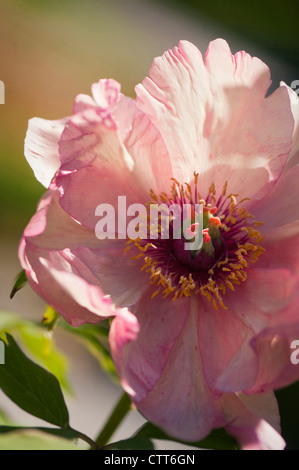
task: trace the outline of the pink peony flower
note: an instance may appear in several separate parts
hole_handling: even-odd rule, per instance
[[[299,368],[290,362],[291,342],[299,338],[298,291],[299,257],[298,185],[299,169],[299,100],[285,84],[266,97],[271,82],[269,69],[263,62],[243,52],[232,55],[226,41],[218,40],[211,43],[204,59],[196,47],[186,40],[154,61],[147,78],[136,88],[137,100],[122,96],[118,82],[103,79],[92,86],[93,98],[80,94],[76,99],[72,116],[58,121],[48,121],[35,118],[30,120],[24,152],[38,180],[48,188],[22,238],[19,254],[22,265],[34,290],[75,326],[88,322],[95,323],[107,316],[115,316],[110,331],[111,350],[122,384],[141,413],[175,437],[191,441],[202,439],[214,428],[223,427],[238,438],[244,449],[282,449],[285,444],[280,435],[279,412],[273,390],[293,382],[299,375]],[[157,202],[167,204],[203,204],[203,246],[197,251],[184,250],[184,240],[171,238],[124,239],[122,232],[114,239],[99,240],[94,233],[98,218],[94,211],[100,203],[111,204],[115,209],[117,219],[123,217],[117,203],[120,195],[126,196],[127,204]],[[189,233],[199,228],[192,218],[192,209]]]

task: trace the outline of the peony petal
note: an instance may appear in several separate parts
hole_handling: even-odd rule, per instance
[[[107,317],[115,315],[115,311],[109,298],[105,297],[99,286],[92,282],[86,281],[78,269],[78,261],[67,251],[52,254],[36,247],[23,239],[20,245],[19,252],[19,257],[23,268],[31,286],[40,296],[69,322],[73,326],[78,326],[84,323],[96,323]]]
[[[111,330],[112,340],[112,353],[122,380],[131,391],[132,397],[140,412],[148,419],[173,436],[181,439],[193,441],[200,439],[207,435],[213,427],[221,426],[225,423],[220,412],[220,404],[211,394],[205,382],[202,372],[197,331],[198,327],[198,302],[193,298],[194,304],[190,306],[190,300],[174,301],[169,309],[169,302],[156,300],[158,296],[147,303],[140,303],[136,313],[140,326],[140,330],[137,340],[124,346],[120,357],[116,341],[116,330],[113,325],[118,319],[113,322]],[[122,341],[119,337],[118,344]]]
[[[68,119],[63,119],[52,121],[38,118],[34,118],[29,120],[28,128],[25,140],[25,156],[27,160],[34,172],[36,179],[47,188],[48,188],[53,177],[60,166],[59,152],[58,147],[58,142]]]
[[[237,390],[243,390],[251,386],[256,377],[257,371],[257,363],[255,354],[250,345],[250,341],[254,334],[253,330],[237,315],[231,309],[215,311],[214,308],[211,312],[211,305],[206,301],[202,301],[199,311],[199,342],[203,368],[203,373],[209,386],[214,393],[233,392]]]
[[[253,393],[281,388],[289,385],[299,379],[299,370],[297,362],[298,354],[293,346],[299,337],[299,325],[298,321],[296,323],[287,325],[280,325],[276,327],[266,329],[252,340],[252,345],[258,358],[259,368],[257,377],[254,384],[248,389],[247,393]]]
[[[224,413],[228,423],[226,426],[227,431],[235,436],[238,440],[243,450],[283,450],[286,445],[280,434],[280,425],[279,412],[276,399],[273,393],[259,394],[248,396],[241,394],[231,395],[225,395],[222,400]]]
[[[129,384],[130,388],[134,391],[134,400],[138,403],[146,397],[149,391],[153,388],[160,377],[176,340],[183,328],[188,312],[188,302],[179,301],[171,305],[169,301],[163,302],[158,296],[153,299],[149,298],[153,290],[149,291],[143,297],[133,311],[136,316],[140,326],[140,331],[137,340],[129,344],[120,337],[117,337],[118,326],[117,325],[118,319],[112,324],[110,338],[112,353],[116,363],[116,367],[120,374],[122,380]],[[126,345],[120,356],[117,346],[119,341]]]
[[[293,142],[292,149],[290,153],[286,167],[286,169],[292,168],[299,163],[299,97],[296,92],[289,87],[282,81],[281,86],[283,86],[287,89],[290,99],[293,116],[295,121],[295,125],[293,135]],[[298,90],[298,81],[295,81],[297,88]]]
[[[299,213],[298,214],[299,196],[299,189],[298,185],[299,171],[298,165],[284,172],[267,196],[254,208],[254,214],[257,220],[264,223],[258,228],[262,235],[267,235],[263,244],[266,248],[273,243],[298,233]]]
[[[142,182],[148,193],[152,190],[157,193],[168,192],[171,185],[172,169],[170,159],[164,142],[160,133],[153,124],[147,115],[138,109],[134,100],[126,97],[122,96],[113,112],[113,116],[117,124],[120,136],[123,143],[134,162],[134,174],[136,179]]]
[[[112,79],[100,79],[98,83],[93,83],[91,87],[94,100],[97,106],[101,108],[105,108],[105,109],[114,107],[119,98],[121,86],[118,82]]]
[[[207,165],[206,160],[209,154],[208,142],[204,137],[206,122],[206,115],[211,111],[212,96],[209,85],[208,73],[205,68],[201,54],[195,46],[186,41],[181,41],[177,47],[164,53],[162,57],[156,58],[152,64],[148,78],[135,88],[137,96],[137,106],[148,115],[152,122],[160,131],[170,156],[174,176],[182,183],[190,181],[195,170],[204,170]]]
[[[36,246],[42,248],[47,248],[50,250],[63,250],[64,248],[73,249],[82,246],[93,248],[99,248],[99,241],[96,237],[95,232],[81,225],[69,216],[61,207],[59,200],[59,192],[56,190],[48,190],[41,199],[38,205],[37,211],[31,219],[24,232],[24,237],[29,240]]]
[[[86,272],[92,275],[92,282],[100,285],[105,295],[110,295],[117,306],[132,305],[138,301],[144,291],[148,287],[149,281],[148,276],[145,272],[141,271],[144,261],[132,259],[135,253],[131,250],[125,254],[126,240],[98,240],[94,231],[81,225],[66,214],[60,206],[58,190],[53,190],[47,192],[41,200],[37,211],[25,229],[23,239],[32,247],[31,259],[35,256],[37,264],[40,264],[40,251],[48,254],[43,257],[52,256],[56,253],[68,251],[73,255],[75,259],[80,260],[81,267],[87,267],[80,275],[87,281]]]
[[[291,148],[292,134],[294,123],[286,90],[280,88],[271,95],[265,99],[266,93],[271,83],[269,68],[260,60],[242,51],[232,56],[228,44],[222,40],[217,40],[210,43],[205,59],[206,66],[209,73],[212,92],[214,97],[213,106],[213,117],[210,128],[210,138],[213,142],[211,150],[213,160],[225,158],[232,166],[245,169],[263,167],[267,168],[273,180],[277,179],[282,171]]]
[[[178,47],[168,51],[161,57],[154,60],[148,77],[136,89],[138,107],[145,112],[160,131],[170,155],[174,176],[182,182],[191,180],[195,169],[203,176],[213,165],[229,164],[231,168],[242,169],[244,178],[248,169],[265,169],[274,182],[282,171],[291,148],[294,121],[291,113],[287,91],[281,88],[265,99],[265,95],[271,83],[268,67],[256,58],[252,58],[244,52],[232,56],[227,43],[221,39],[210,44],[204,64],[200,53],[196,47],[185,41],[181,41]],[[202,176],[198,181],[203,185],[206,178]],[[239,184],[241,193],[245,186]],[[245,185],[249,187],[249,180],[245,180]],[[250,170],[246,175],[251,179]],[[222,175],[224,179],[223,184],[227,175]]]
[[[117,126],[109,110],[98,108],[89,108],[73,116],[69,119],[61,136],[59,143],[59,152],[63,171],[69,171],[76,170],[93,162],[108,166],[119,167],[124,170],[132,170],[133,163],[131,158],[117,136]]]

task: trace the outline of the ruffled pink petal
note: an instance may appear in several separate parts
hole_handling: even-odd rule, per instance
[[[198,315],[199,327],[198,331],[199,337],[199,343],[203,368],[203,373],[210,388],[214,393],[233,392],[237,390],[243,390],[251,386],[256,377],[257,371],[257,362],[255,354],[249,343],[254,335],[253,329],[245,323],[241,317],[237,315],[230,309],[217,311],[211,308],[211,304],[203,300],[200,305]]]
[[[140,299],[148,288],[150,282],[148,274],[142,268],[144,264],[144,260],[140,259],[134,259],[131,252],[124,252],[126,245],[124,241],[120,240],[101,241],[100,248],[92,249],[83,246],[73,251],[82,262],[86,264],[100,284],[101,288],[105,294],[110,296],[114,304],[118,307],[129,307],[136,304]]]
[[[268,194],[259,204],[254,207],[254,214],[257,220],[264,223],[258,228],[262,235],[267,235],[263,243],[266,248],[275,242],[294,235],[298,233],[299,215],[298,211],[299,201],[299,189],[298,185],[299,171],[298,165],[284,172],[272,189]]]
[[[118,82],[112,79],[100,79],[98,83],[93,83],[91,87],[94,100],[97,106],[101,108],[105,108],[105,109],[114,107],[119,98],[121,86]]]
[[[60,152],[63,163],[62,170],[55,181],[61,192],[61,204],[66,212],[81,223],[94,230],[99,218],[94,214],[99,204],[109,204],[114,207],[117,215],[118,211],[118,196],[126,196],[128,205],[135,203],[147,203],[149,198],[149,189],[144,187],[133,172],[134,162],[119,137],[116,124],[110,112],[97,108],[77,115],[70,119],[60,140]]]
[[[112,110],[119,98],[120,94],[120,84],[112,79],[100,79],[98,83],[93,83],[91,87],[93,97],[83,94],[79,94],[76,98],[74,104],[73,110],[73,114],[79,113],[88,109],[93,108],[97,108],[106,109],[111,108]]]
[[[299,97],[296,92],[289,87],[284,83],[282,81],[281,85],[286,88],[289,94],[293,116],[295,121],[295,125],[293,135],[293,143],[286,167],[286,169],[292,168],[299,163]]]
[[[101,207],[97,210],[98,206],[105,204],[109,205],[109,223],[107,230],[110,228],[109,237],[116,237],[126,238],[127,224],[134,218],[126,214],[130,205],[135,203],[142,204],[148,203],[148,194],[136,183],[131,173],[120,169],[116,170],[106,167],[100,168],[96,165],[87,165],[77,171],[66,174],[60,174],[56,179],[56,184],[61,194],[60,203],[64,211],[82,224],[95,232],[97,224],[107,215]],[[123,222],[119,222],[119,216]]]
[[[136,312],[140,327],[138,338],[132,342],[125,342],[121,335],[116,334],[121,330],[116,326],[121,319],[117,318],[112,322],[110,341],[113,357],[116,363],[116,367],[122,381],[131,395],[140,412],[148,419],[162,428],[172,436],[186,440],[194,441],[204,437],[215,427],[221,427],[224,423],[220,409],[220,403],[212,397],[203,376],[200,358],[198,336],[198,304],[191,306],[189,300],[176,301],[171,304],[154,299],[148,303],[141,303]],[[125,345],[120,354],[121,344]]]
[[[59,192],[56,190],[48,190],[41,199],[38,205],[37,211],[34,215],[25,229],[23,236],[28,239],[35,245],[40,248],[46,248],[50,250],[62,250],[65,248],[74,249],[83,246],[95,249],[99,247],[99,241],[96,236],[94,231],[87,228],[81,225],[69,216],[62,208],[59,202]]]
[[[58,142],[65,126],[67,119],[63,119],[52,121],[38,118],[34,118],[29,120],[28,128],[25,140],[25,156],[34,173],[37,180],[47,188],[48,188],[53,177],[60,166],[59,152],[58,147]]]
[[[69,250],[53,253],[38,248],[23,239],[20,245],[19,252],[19,257],[23,268],[31,286],[40,296],[69,322],[73,326],[78,326],[84,323],[96,323],[105,318],[115,315],[115,311],[109,298],[105,296],[96,282],[89,273],[89,281],[86,280],[86,271],[84,277],[78,268],[80,265],[80,260],[75,259]]]
[[[209,84],[209,78],[200,52],[195,46],[186,41],[181,41],[177,47],[164,53],[162,57],[156,58],[151,67],[148,77],[143,80],[142,84],[135,88],[137,96],[137,106],[148,115],[152,122],[160,131],[170,156],[174,176],[182,183],[190,181],[195,170],[203,170],[208,166],[207,160],[209,153],[209,144],[205,136],[206,120],[212,107],[212,96]]]
[[[235,313],[244,323],[243,334],[247,327],[251,328],[252,332],[245,340],[230,363],[223,370],[216,382],[217,389],[224,391],[231,391],[236,390],[235,385],[239,384],[241,390],[247,393],[252,393],[271,390],[290,384],[299,377],[299,370],[290,362],[291,350],[290,345],[298,336],[299,323],[298,318],[299,280],[287,269],[277,268],[267,269],[255,268],[250,270],[247,281],[242,285],[238,287],[238,292],[229,294],[225,300]],[[214,371],[220,359],[216,359],[216,365],[207,364],[206,368],[209,372],[211,367]],[[223,336],[219,336],[221,345],[223,341]]]
[[[113,321],[111,325],[109,337],[110,346],[114,354],[114,360],[120,378],[122,386],[127,393],[134,398],[136,394],[135,390],[131,388],[127,379],[127,362],[122,359],[126,356],[126,349],[131,345],[129,344],[137,340],[140,329],[139,323],[136,317],[126,309],[122,309],[120,313]]]
[[[91,108],[95,108],[96,104],[94,100],[91,96],[83,94],[79,94],[75,99],[74,105],[73,108],[73,114],[75,114],[80,113]]]
[[[252,347],[255,351],[258,358],[259,370],[255,382],[247,391],[249,393],[254,393],[262,391],[267,391],[282,388],[298,380],[299,378],[299,370],[297,360],[299,355],[293,346],[299,337],[299,321],[295,323],[286,325],[282,324],[276,327],[267,329],[261,332],[257,337],[252,340]]]
[[[200,341],[198,335],[198,303],[192,299],[191,304],[185,300],[173,303],[172,311],[163,308],[163,303],[157,305],[158,300],[154,297],[152,307],[149,311],[149,304],[136,308],[137,318],[130,314],[118,315],[113,321],[110,332],[110,342],[112,353],[123,387],[131,396],[138,409],[147,419],[161,427],[171,436],[185,440],[194,441],[204,438],[214,428],[225,426],[229,432],[235,436],[244,448],[259,449],[281,449],[285,444],[279,434],[279,416],[277,404],[273,394],[260,394],[253,396],[236,395],[235,393],[213,396],[207,384],[203,373],[199,349]],[[171,313],[173,315],[172,322],[168,321]]]
[[[63,171],[75,170],[93,162],[108,166],[118,167],[123,170],[132,169],[133,165],[132,159],[122,144],[117,134],[117,126],[109,110],[100,108],[89,108],[82,112],[74,115],[69,119],[61,136],[59,143],[59,152]]]
[[[158,194],[164,191],[168,193],[171,185],[172,169],[170,159],[164,142],[158,129],[154,126],[149,117],[137,108],[135,101],[122,95],[113,112],[113,116],[117,124],[119,134],[123,143],[134,162],[134,167],[133,171],[136,179],[142,182],[148,193],[152,190]]]
[[[299,300],[298,281],[288,269],[265,269],[255,268],[249,270],[247,282],[235,288],[236,292],[228,292],[223,299],[227,309],[217,311],[211,308],[211,304],[202,301],[199,311],[199,331],[200,345],[203,367],[203,372],[210,388],[216,393],[231,392],[238,390],[249,390],[256,381],[263,366],[254,344],[261,332],[274,326],[290,324],[296,321],[295,311]],[[271,370],[275,373],[274,365]]]
[[[204,175],[211,166],[227,163],[231,168],[242,169],[246,178],[245,170],[264,168],[269,174],[271,180],[276,180],[282,171],[291,148],[294,121],[291,113],[287,91],[281,88],[265,99],[266,92],[270,85],[269,68],[259,60],[243,52],[232,56],[227,43],[221,39],[211,43],[204,63],[200,53],[196,47],[185,41],[181,41],[178,47],[168,51],[161,57],[154,60],[148,77],[136,89],[138,107],[147,114],[161,133],[171,158],[174,176],[181,181],[191,181],[194,170]],[[241,194],[249,181],[238,187]],[[246,172],[250,179],[250,171]]]
[[[181,301],[176,302],[172,305],[169,301],[165,302],[157,297],[150,299],[151,292],[146,293],[133,311],[137,318],[140,327],[140,331],[136,341],[128,343],[124,342],[123,338],[118,336],[119,327],[117,323],[126,321],[125,319],[118,317],[111,327],[110,340],[113,357],[115,358],[116,368],[120,373],[121,379],[126,381],[134,392],[134,401],[139,403],[146,397],[149,391],[153,389],[163,371],[176,340],[181,333],[188,314],[188,303]]]
[[[282,171],[291,148],[294,123],[286,90],[280,88],[271,95],[264,99],[271,82],[269,68],[260,60],[242,51],[233,56],[226,41],[219,39],[210,43],[205,58],[206,66],[209,74],[213,98],[213,110],[214,116],[210,129],[210,138],[214,140],[212,151],[214,159],[222,158],[229,159],[230,164],[235,167],[251,169],[265,166],[275,181]]]
[[[226,426],[227,431],[236,437],[240,444],[243,450],[283,450],[286,444],[280,434],[280,423],[279,412],[276,399],[273,393],[259,394],[248,396],[241,394],[233,395],[235,394],[225,395],[222,399],[222,404],[225,417],[228,422]]]
[[[272,243],[269,243],[265,251],[259,259],[258,264],[258,268],[265,268],[273,270],[277,268],[282,269],[287,269],[291,272],[293,276],[298,278],[299,272],[299,252],[298,248],[299,244],[299,237],[298,233],[292,234],[290,230],[289,236],[284,238],[282,237],[278,240]],[[268,235],[264,242],[268,239],[269,235]],[[294,223],[295,227],[298,225]]]
[[[80,224],[70,217],[63,210],[59,202],[59,195],[57,189],[47,192],[41,200],[37,211],[26,228],[23,236],[26,245],[31,246],[31,260],[35,255],[36,265],[40,264],[40,250],[44,257],[53,256],[66,250],[71,253],[74,259],[81,263],[81,276],[88,281],[91,274],[93,283],[99,284],[105,295],[111,296],[113,303],[119,306],[127,306],[132,305],[139,300],[149,283],[148,275],[141,269],[144,262],[139,259],[135,260],[131,251],[124,253],[126,246],[126,240],[98,240],[94,231]],[[62,276],[60,277],[62,283]]]

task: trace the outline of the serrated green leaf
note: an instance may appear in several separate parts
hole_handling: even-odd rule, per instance
[[[69,417],[68,412],[59,383],[55,376],[50,373],[27,358],[18,346],[13,337],[7,334],[7,344],[5,350],[5,365],[0,367],[0,387],[7,396],[23,410],[37,417],[57,426],[64,428],[68,427]]]
[[[10,299],[12,299],[16,293],[20,290],[26,285],[28,281],[26,275],[25,270],[22,270],[18,275],[16,278],[14,285],[10,294]]]
[[[186,445],[203,449],[226,450],[235,450],[239,449],[238,442],[223,429],[216,429],[211,432],[209,436],[200,441],[193,442],[180,440],[172,437],[168,435],[161,429],[151,423],[148,422],[141,427],[133,437],[138,438],[142,438],[163,440],[167,440],[177,442]]]

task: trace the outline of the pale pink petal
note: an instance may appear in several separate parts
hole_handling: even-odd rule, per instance
[[[108,204],[111,217],[111,231],[113,223],[115,227],[115,237],[119,236],[126,239],[126,221],[130,221],[133,217],[127,216],[128,207],[132,204],[147,204],[149,199],[148,194],[141,185],[136,182],[131,173],[120,168],[117,170],[112,168],[106,167],[101,168],[97,165],[88,165],[81,168],[77,171],[66,174],[59,173],[55,181],[56,185],[61,193],[60,202],[63,209],[73,218],[82,224],[95,232],[97,223],[103,218],[105,214],[101,212],[96,212],[97,207],[103,204]],[[118,224],[118,214],[122,218],[123,222]]]
[[[281,173],[291,148],[292,136],[294,122],[290,108],[287,91],[279,87],[271,96],[264,98],[271,83],[269,68],[260,60],[242,51],[233,56],[227,43],[219,39],[210,43],[205,59],[206,66],[209,73],[213,98],[213,117],[210,128],[210,138],[213,142],[211,152],[214,160],[223,158],[236,168],[249,168],[266,167],[272,177],[275,181]]]
[[[102,79],[98,82],[92,84],[92,92],[94,100],[97,106],[104,108],[113,108],[118,100],[120,92],[121,87],[119,83],[112,79]]]
[[[211,389],[217,393],[251,389],[263,367],[254,345],[261,332],[275,325],[294,322],[296,306],[299,299],[298,282],[288,269],[266,269],[254,268],[249,271],[247,281],[235,288],[235,292],[229,292],[224,297],[224,303],[228,309],[212,310],[207,302],[201,302],[201,307],[199,311],[199,336],[204,375]]]
[[[299,172],[299,167],[298,165],[284,172],[272,189],[268,194],[259,204],[254,207],[254,214],[257,220],[264,223],[258,228],[262,235],[266,235],[263,246],[267,247],[271,244],[285,238],[295,235],[298,231],[299,215],[298,211],[299,201],[299,188],[298,184]]]
[[[123,308],[113,321],[110,330],[109,338],[110,346],[114,354],[114,360],[119,376],[121,380],[121,384],[125,391],[134,398],[136,394],[135,390],[132,389],[127,380],[126,361],[124,359],[126,355],[126,350],[130,343],[136,341],[137,338],[140,331],[140,327],[137,318],[131,313]]]
[[[65,126],[67,119],[63,119],[52,121],[38,118],[34,118],[29,120],[28,128],[25,140],[25,156],[27,160],[34,172],[36,179],[47,188],[49,187],[51,181],[60,165],[58,142]]]
[[[272,390],[290,384],[299,377],[299,370],[290,362],[292,341],[297,339],[299,332],[298,312],[299,290],[299,279],[286,269],[278,268],[267,269],[255,268],[250,270],[247,281],[242,285],[238,287],[238,292],[231,292],[225,299],[237,315],[244,323],[243,334],[247,327],[251,328],[252,334],[248,336],[230,363],[223,370],[216,382],[217,389],[224,391],[233,391],[236,384],[243,385],[238,389],[251,393]],[[210,374],[217,366],[220,359],[216,359],[216,364],[205,366]],[[223,342],[223,335],[219,341],[221,346]]]
[[[134,392],[134,398],[135,402],[139,402],[145,398],[150,390],[152,390],[159,379],[171,352],[177,338],[180,334],[184,326],[188,312],[188,302],[179,301],[172,304],[168,301],[164,303],[158,296],[151,300],[152,289],[150,292],[146,293],[135,308],[131,310],[136,316],[140,326],[140,331],[137,340],[127,344],[123,343],[123,339],[117,336],[118,327],[117,323],[125,320],[117,319],[111,326],[110,340],[112,349],[112,354],[115,359],[116,367],[120,374],[122,380],[126,381]],[[120,354],[118,347],[119,341],[125,346]]]
[[[54,182],[60,189],[62,207],[76,220],[94,230],[98,219],[95,215],[96,207],[101,204],[110,204],[114,207],[117,215],[118,207],[118,196],[127,196],[127,204],[138,203],[147,203],[149,198],[149,188],[145,188],[133,172],[134,162],[119,138],[116,123],[109,112],[93,109],[75,116],[68,122],[60,141],[60,152],[63,163],[60,173]]]
[[[260,268],[266,268],[270,270],[275,270],[276,268],[283,269],[288,269],[298,280],[299,270],[299,252],[298,248],[299,244],[299,233],[294,234],[284,238],[282,237],[274,242],[268,244],[267,248],[260,258],[259,257],[258,266]],[[263,242],[265,243],[267,239]]]
[[[164,142],[160,133],[153,124],[147,115],[138,109],[134,100],[133,100],[122,95],[113,113],[122,142],[131,156],[134,162],[134,175],[137,180],[141,181],[149,193],[151,189],[158,194],[164,191],[168,192],[171,185],[172,169],[170,159]]]
[[[255,354],[250,345],[250,341],[254,335],[254,331],[243,320],[243,319],[230,309],[211,310],[211,305],[206,301],[202,301],[198,312],[199,326],[198,332],[199,336],[199,343],[203,367],[203,373],[209,386],[215,393],[232,392],[238,390],[243,390],[251,386],[256,377],[257,371],[257,362]]]
[[[211,395],[203,376],[200,357],[198,335],[198,304],[195,298],[195,305],[191,305],[189,300],[176,301],[171,304],[162,301],[159,306],[155,297],[152,302],[141,304],[136,313],[140,326],[140,331],[137,339],[130,343],[116,336],[120,329],[114,328],[113,324],[119,322],[118,317],[112,322],[111,335],[112,354],[116,363],[116,368],[128,390],[132,390],[131,395],[140,412],[149,420],[162,428],[173,436],[181,439],[193,441],[200,439],[207,435],[213,427],[221,427],[225,422],[221,414],[221,404]],[[120,355],[118,345],[125,344]]]
[[[93,248],[99,248],[99,241],[96,236],[94,231],[83,226],[70,217],[61,207],[59,200],[59,192],[56,190],[49,190],[43,196],[38,205],[37,211],[32,218],[24,231],[24,238],[31,239],[31,243],[41,248],[47,248],[51,250],[62,250],[65,248],[73,249],[82,246]]]
[[[291,148],[292,131],[294,123],[290,108],[287,91],[281,88],[265,99],[266,92],[270,85],[269,68],[259,60],[241,52],[233,57],[226,42],[221,39],[211,43],[204,63],[200,53],[196,47],[185,41],[181,41],[178,47],[168,51],[161,57],[154,60],[148,77],[136,89],[138,107],[147,114],[161,133],[171,158],[174,176],[181,181],[190,181],[195,170],[204,175],[210,167],[224,163],[241,170],[246,178],[245,170],[262,168],[268,172],[271,180],[276,180],[281,173]],[[241,192],[249,185],[247,180],[237,188]],[[206,178],[200,176],[199,182],[204,184]],[[223,185],[228,175],[223,174]],[[246,174],[250,178],[250,170]]]
[[[111,296],[113,303],[118,307],[129,307],[136,304],[148,288],[150,282],[148,274],[142,268],[144,264],[144,259],[134,259],[133,255],[130,251],[124,252],[126,245],[123,240],[109,240],[101,242],[100,248],[96,249],[90,249],[83,246],[73,251],[78,258],[87,265],[98,281],[104,293]]]
[[[20,245],[19,252],[19,257],[23,268],[31,286],[40,296],[69,322],[73,326],[78,326],[84,323],[96,323],[109,316],[116,315],[110,299],[105,297],[98,285],[93,282],[86,281],[78,269],[78,265],[67,250],[63,252],[59,252],[52,254],[36,247],[23,239]]]
[[[276,327],[267,329],[262,332],[251,342],[258,358],[259,368],[257,377],[254,383],[247,392],[254,393],[264,391],[272,390],[285,387],[299,379],[299,370],[297,360],[299,354],[296,355],[296,350],[292,347],[299,338],[299,321],[295,323],[286,325],[282,324]],[[298,301],[297,306],[298,309]]]
[[[158,57],[154,60],[149,73],[149,77],[145,78],[142,83],[135,88],[137,96],[137,106],[148,115],[152,122],[160,131],[170,156],[174,176],[181,182],[190,182],[195,170],[204,171],[208,166],[207,160],[209,153],[209,144],[205,136],[205,126],[212,108],[212,95],[209,84],[209,78],[200,52],[195,46],[186,41],[181,41],[177,47],[164,53],[162,57]]]
[[[100,79],[98,83],[93,83],[91,87],[93,98],[90,95],[80,94],[76,97],[73,109],[73,113],[76,114],[91,108],[96,108],[98,107],[103,109],[112,108],[114,107],[119,98],[120,92],[120,84],[112,79]]]
[[[132,259],[136,253],[133,249],[125,253],[126,240],[99,240],[96,236],[94,231],[78,223],[64,212],[59,202],[59,195],[57,190],[49,190],[40,201],[38,209],[26,228],[23,237],[27,245],[29,244],[31,252],[31,259],[35,256],[36,267],[40,262],[40,252],[42,251],[44,257],[53,256],[57,253],[68,251],[74,256],[73,263],[80,261],[81,270],[80,275],[86,280],[100,285],[102,291],[107,295],[111,295],[113,302],[119,306],[127,305],[133,305],[140,297],[149,284],[148,275],[141,269],[145,261]],[[59,277],[63,283],[62,276]],[[27,249],[26,245],[25,254]]]
[[[79,113],[91,108],[95,108],[96,104],[92,97],[88,95],[83,94],[79,94],[75,99],[74,105],[73,108],[73,114]]]
[[[295,125],[293,135],[293,143],[292,147],[287,164],[286,169],[292,168],[299,163],[299,104],[298,87],[299,83],[298,80],[295,80],[295,86],[296,84],[297,93],[292,89],[282,82],[281,86],[285,86],[289,94],[293,116],[295,121]]]
[[[280,434],[280,425],[279,412],[276,399],[273,393],[259,394],[248,396],[242,394],[232,395],[225,395],[222,400],[224,414],[228,423],[226,426],[227,431],[236,437],[240,444],[243,450],[283,450],[285,446],[285,442]]]
[[[133,164],[132,159],[120,141],[117,132],[117,126],[109,110],[98,108],[89,108],[84,111],[73,116],[69,119],[61,136],[59,143],[59,152],[63,170],[68,171],[80,168],[93,162],[108,166],[118,167],[123,170],[127,169],[132,170]]]

